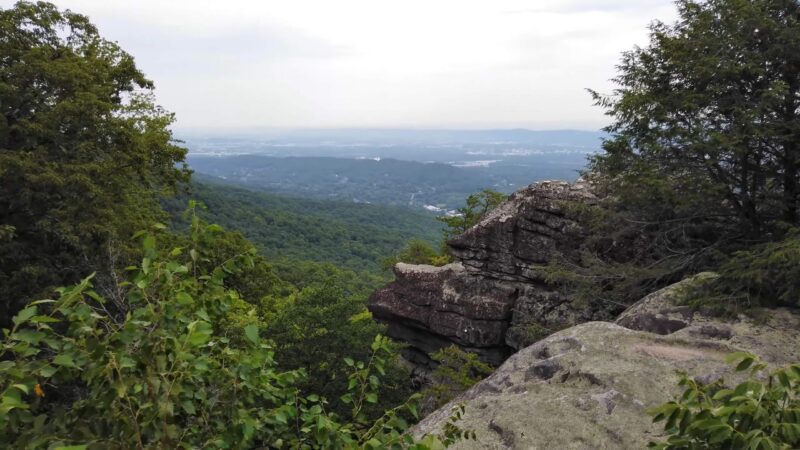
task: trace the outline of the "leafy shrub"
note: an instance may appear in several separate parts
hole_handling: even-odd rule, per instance
[[[384,270],[390,270],[399,262],[411,264],[423,264],[441,266],[450,262],[446,255],[441,255],[428,243],[419,239],[412,239],[396,254],[383,260],[382,263]]]
[[[286,303],[276,310],[276,316],[270,324],[264,326],[264,335],[275,342],[275,353],[279,368],[287,370],[303,368],[308,370],[308,376],[297,385],[303,392],[314,393],[326,398],[338,398],[347,392],[349,368],[342,359],[346,357],[367,360],[371,355],[370,343],[374,336],[382,331],[383,327],[377,324],[366,309],[364,297],[348,295],[342,287],[328,283],[317,287],[307,287],[298,293],[286,299]],[[405,366],[397,364],[398,353],[396,344],[388,343],[386,371],[379,389],[379,401],[366,408],[367,417],[377,418],[387,409],[403,403],[412,393],[409,370]],[[346,405],[330,405],[331,411],[343,414],[349,410]]]
[[[766,366],[754,356],[746,353],[735,353],[729,356],[729,362],[736,362],[736,372],[749,371],[749,377],[734,388],[727,388],[722,380],[706,385],[701,384],[684,374],[679,384],[686,388],[680,399],[666,403],[649,411],[655,422],[664,421],[668,439],[662,443],[651,443],[650,448],[662,450],[695,449],[787,449],[800,448],[800,365],[796,364],[772,372],[764,376]]]
[[[450,216],[441,216],[436,218],[446,225],[444,233],[445,240],[452,238],[464,232],[476,224],[492,210],[506,200],[507,196],[505,194],[489,189],[485,189],[480,192],[469,195],[465,201],[465,206],[457,209],[458,215]]]
[[[106,300],[92,290],[90,276],[75,286],[59,289],[59,299],[34,301],[13,318],[13,328],[5,329],[0,354],[0,441],[16,449],[68,446],[83,448],[244,448],[267,446],[279,448],[438,448],[470,434],[451,423],[442,436],[427,436],[417,443],[404,432],[408,425],[401,412],[416,415],[415,398],[389,411],[372,424],[365,421],[361,413],[365,404],[377,402],[377,390],[391,347],[387,338],[376,336],[367,363],[350,361],[349,394],[341,400],[352,406],[352,419],[346,422],[328,411],[328,401],[314,394],[302,395],[296,386],[306,377],[305,370],[278,371],[271,345],[263,340],[255,322],[238,329],[221,330],[219,324],[230,325],[222,319],[241,298],[224,284],[225,277],[252,263],[255,250],[249,250],[204,271],[202,243],[213,245],[213,238],[222,228],[193,220],[190,246],[160,251],[156,241],[157,233],[141,233],[144,257],[140,266],[130,268],[130,276],[120,284],[127,306],[125,311],[109,311]]]
[[[462,350],[453,344],[429,355],[438,365],[432,374],[432,384],[422,393],[426,400],[426,410],[434,410],[442,406],[492,373],[493,369],[488,365],[481,361],[476,354]]]

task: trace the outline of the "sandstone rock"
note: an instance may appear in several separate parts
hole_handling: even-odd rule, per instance
[[[620,311],[618,307],[598,304],[577,307],[546,281],[544,275],[535,267],[548,263],[556,251],[567,255],[578,246],[582,230],[575,213],[568,205],[577,202],[592,203],[598,201],[586,184],[548,181],[533,184],[515,193],[472,228],[448,243],[457,262],[441,268],[400,264],[395,267],[396,280],[370,297],[369,308],[376,319],[388,323],[388,335],[408,342],[412,347],[412,359],[425,363],[425,354],[452,343],[479,354],[489,363],[500,364],[513,350],[521,348],[563,326],[593,320],[610,320]]]
[[[645,409],[661,404],[679,394],[677,370],[683,370],[703,382],[712,382],[719,378],[732,376],[730,366],[724,362],[725,355],[733,351],[750,351],[772,365],[783,365],[800,361],[800,312],[784,309],[771,310],[759,321],[744,317],[728,323],[675,305],[671,301],[684,285],[679,283],[642,299],[626,311],[616,323],[589,322],[563,330],[514,354],[493,374],[447,405],[425,418],[414,430],[418,434],[436,431],[446,421],[452,404],[465,403],[466,411],[461,427],[477,431],[477,441],[465,441],[453,447],[459,449],[552,449],[605,449],[644,448],[648,442],[662,436],[662,424],[653,424]],[[636,329],[624,328],[621,323]]]
[[[515,290],[506,286],[499,286],[490,280],[467,273],[462,264],[456,263],[441,267],[401,264],[394,268],[396,279],[392,284],[375,292],[368,303],[374,318],[388,322],[388,335],[405,341],[413,347],[412,353],[405,355],[417,363],[427,363],[426,354],[454,343],[479,354],[486,360],[499,365],[511,352],[504,342],[505,332],[511,317]],[[462,295],[467,290],[471,295]]]

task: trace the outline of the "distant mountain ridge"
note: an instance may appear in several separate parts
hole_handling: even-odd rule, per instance
[[[287,142],[303,145],[326,143],[337,143],[341,145],[378,144],[392,144],[396,145],[471,144],[513,143],[521,144],[582,146],[588,148],[599,148],[600,140],[608,134],[600,131],[576,130],[532,130],[519,128],[511,129],[477,129],[473,130],[445,129],[408,129],[372,128],[311,129],[244,129],[225,131],[187,129],[177,134],[188,141],[200,139],[255,140],[274,143]]]
[[[512,156],[507,160],[495,155],[482,155],[464,161],[462,166],[437,162],[427,163],[389,158],[280,157],[259,155],[237,155],[217,157],[205,156],[190,156],[187,161],[196,172],[217,177],[219,182],[285,195],[360,203],[371,203],[412,207],[418,209],[435,207],[443,211],[459,208],[468,195],[486,188],[509,193],[536,180],[551,179],[574,180],[585,163],[586,155],[581,153]]]

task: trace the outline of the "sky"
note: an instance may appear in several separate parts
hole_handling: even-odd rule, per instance
[[[255,128],[259,127],[304,128],[374,127],[389,128],[462,128],[599,129],[609,121],[593,104],[586,87],[609,93],[621,52],[647,43],[647,25],[655,19],[672,22],[676,14],[671,0],[402,0],[293,0],[289,1],[249,0],[54,0],[58,6],[88,15],[107,39],[115,41],[135,57],[138,66],[155,82],[158,103],[177,114],[176,130]],[[0,6],[9,7],[12,1],[0,0]]]

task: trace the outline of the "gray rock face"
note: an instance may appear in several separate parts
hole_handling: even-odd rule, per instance
[[[455,449],[612,449],[645,448],[648,442],[661,438],[664,424],[653,424],[646,410],[672,399],[681,392],[676,371],[681,369],[702,382],[712,382],[722,377],[731,382],[737,381],[723,358],[731,351],[750,351],[775,367],[800,361],[800,312],[783,309],[772,310],[757,322],[744,317],[727,323],[674,305],[670,302],[680,288],[680,284],[662,290],[645,298],[628,309],[615,323],[589,322],[560,331],[514,354],[494,373],[447,405],[428,416],[414,428],[416,434],[435,432],[445,423],[453,405],[464,402],[466,411],[460,427],[475,430],[478,440],[460,442]]]
[[[427,360],[425,354],[452,343],[479,354],[490,363],[499,364],[515,349],[520,349],[555,329],[584,321],[611,319],[619,310],[607,305],[574,305],[553,286],[548,284],[542,271],[536,268],[551,261],[556,252],[567,255],[577,247],[582,235],[582,229],[570,204],[597,202],[586,184],[548,181],[533,184],[515,193],[472,228],[448,243],[458,262],[442,267],[399,264],[395,267],[396,280],[370,297],[369,308],[376,319],[389,324],[389,336],[407,341],[412,347],[412,358],[421,363]]]

